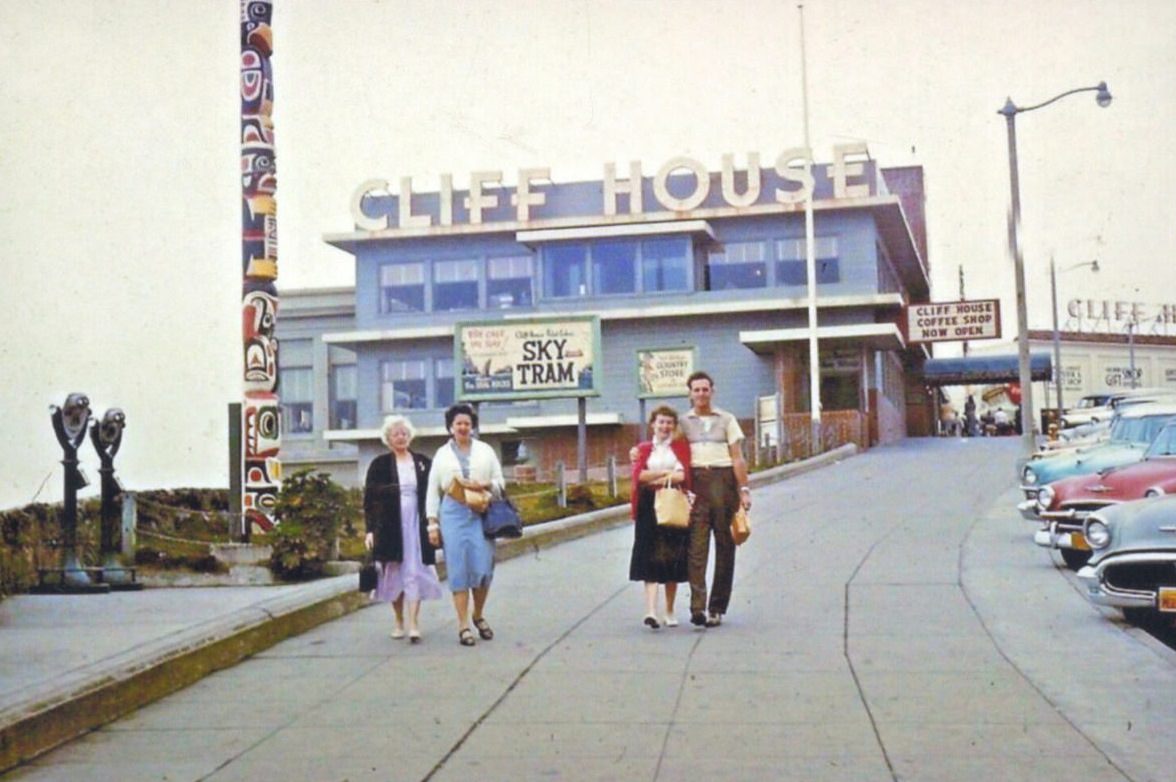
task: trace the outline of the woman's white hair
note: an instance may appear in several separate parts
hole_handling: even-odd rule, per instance
[[[415,437],[416,431],[409,419],[402,415],[396,414],[385,417],[381,429],[381,441],[391,450],[390,434],[391,430],[398,426],[402,427],[407,431],[410,443]]]

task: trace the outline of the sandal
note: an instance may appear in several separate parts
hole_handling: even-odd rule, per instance
[[[473,633],[469,628],[462,628],[459,632],[459,643],[463,646],[474,646],[476,642],[474,638]]]
[[[482,639],[486,641],[491,641],[494,637],[494,632],[483,617],[473,618],[472,621]]]

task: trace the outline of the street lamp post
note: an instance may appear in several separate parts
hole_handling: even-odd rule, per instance
[[[1054,260],[1051,255],[1050,262],[1050,280],[1053,328],[1054,368],[1058,417],[1064,412],[1062,368],[1060,350],[1060,336],[1058,320],[1056,273]],[[1071,266],[1064,268],[1063,272],[1089,265],[1094,273],[1099,271],[1099,262],[1096,260],[1080,262]]]
[[[1014,263],[1018,328],[1018,357],[1019,379],[1021,390],[1020,415],[1023,443],[1026,453],[1032,453],[1036,445],[1032,415],[1032,388],[1028,336],[1026,297],[1023,256],[1020,239],[1020,203],[1016,140],[1015,118],[1017,114],[1045,107],[1067,96],[1082,92],[1095,91],[1097,104],[1101,107],[1107,107],[1113,99],[1104,81],[1095,86],[1069,90],[1041,103],[1025,107],[1015,105],[1010,96],[998,113],[1006,117],[1009,155],[1012,219],[1011,234]]]

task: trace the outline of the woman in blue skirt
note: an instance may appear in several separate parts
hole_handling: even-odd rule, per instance
[[[493,448],[473,437],[478,421],[477,413],[468,404],[456,404],[446,411],[445,420],[451,439],[436,452],[430,473],[426,500],[427,528],[430,544],[443,547],[448,580],[458,621],[459,641],[464,647],[476,644],[470,621],[482,640],[489,641],[495,636],[483,613],[494,571],[494,542],[483,535],[481,514],[456,498],[464,495],[464,489],[491,491],[502,491],[505,486],[501,465]],[[470,617],[470,594],[473,598],[473,611]]]

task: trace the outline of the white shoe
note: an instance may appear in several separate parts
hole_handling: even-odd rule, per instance
[[[667,614],[664,618],[663,624],[667,627],[677,627],[679,624],[677,618],[672,614]]]
[[[401,627],[396,627],[390,634],[390,638],[396,640],[403,639],[406,635],[405,630]]]

